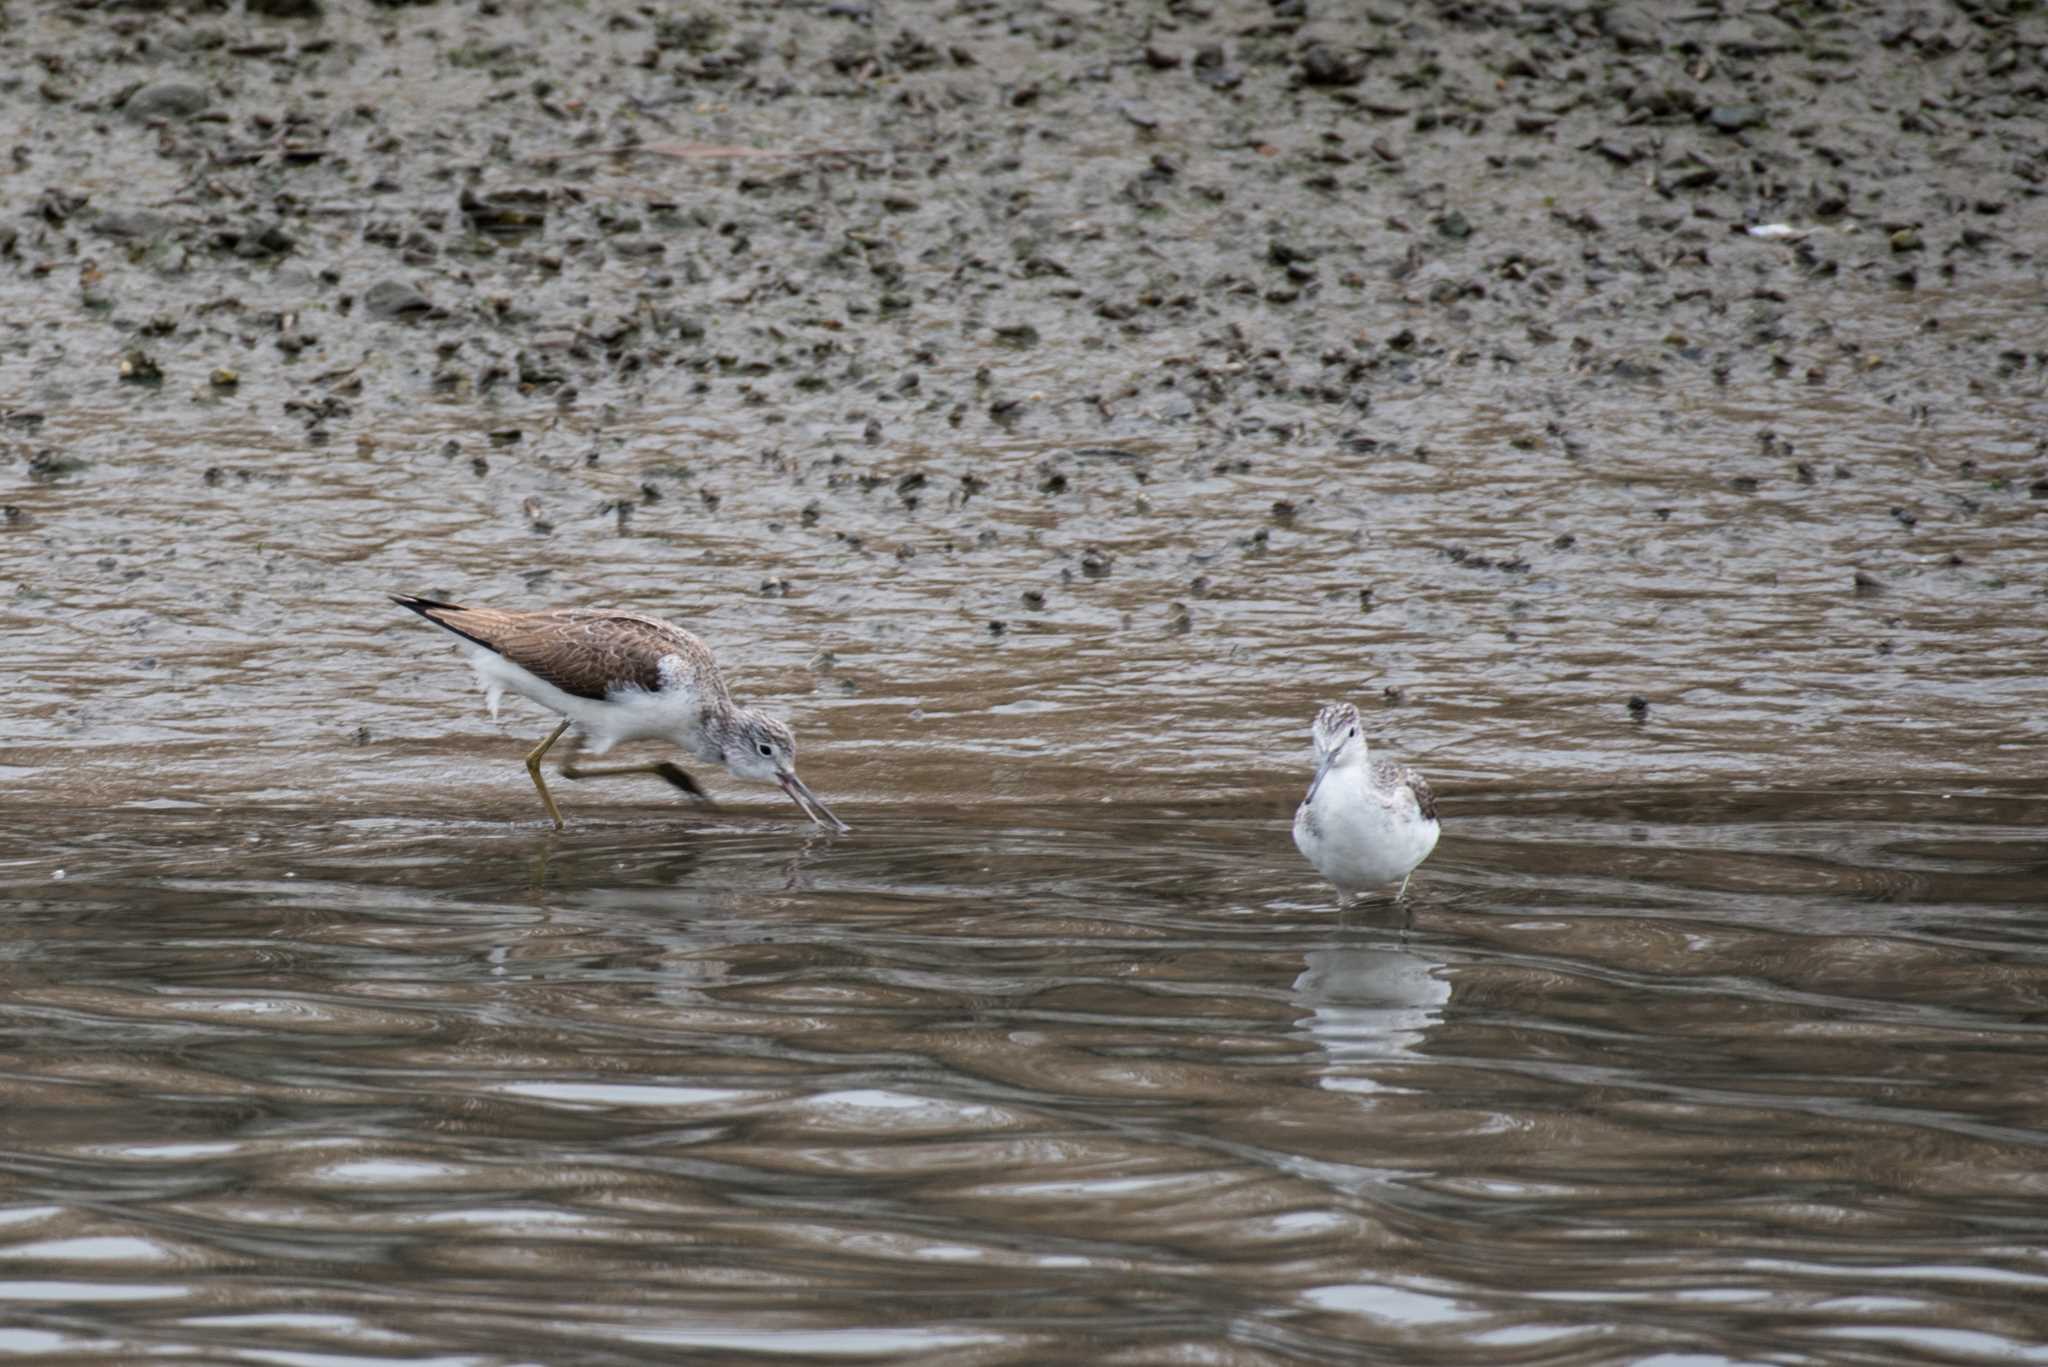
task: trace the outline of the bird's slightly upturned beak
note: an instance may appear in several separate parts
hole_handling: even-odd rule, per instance
[[[1324,757],[1319,763],[1304,801],[1312,802],[1319,786],[1332,766],[1335,757],[1334,753]]]
[[[777,783],[816,824],[833,828],[843,833],[852,829],[830,811],[792,771],[777,771]]]

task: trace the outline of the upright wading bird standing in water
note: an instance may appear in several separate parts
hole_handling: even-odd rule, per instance
[[[1311,734],[1317,769],[1306,797],[1297,810],[1293,830],[1296,845],[1310,862],[1339,889],[1340,904],[1352,893],[1401,880],[1396,900],[1405,895],[1408,878],[1435,848],[1441,832],[1433,792],[1419,771],[1383,758],[1369,758],[1359,713],[1351,703],[1324,706],[1314,721]]]
[[[526,756],[526,768],[555,827],[565,824],[541,774],[541,759],[572,725],[579,731],[572,745],[599,757],[623,740],[665,738],[701,762],[721,764],[736,777],[776,783],[818,825],[849,830],[794,773],[794,736],[784,723],[733,701],[709,648],[696,635],[657,618],[624,611],[569,609],[521,612],[465,607],[412,596],[392,595],[393,601],[469,642],[468,656],[494,719],[506,690],[530,699],[565,719]],[[708,805],[710,798],[689,774],[671,762],[598,770],[576,769],[574,750],[560,771],[570,779],[639,772],[655,773]]]

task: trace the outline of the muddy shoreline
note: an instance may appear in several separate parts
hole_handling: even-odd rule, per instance
[[[1287,1],[1150,10],[849,5],[672,11],[510,5],[172,7],[15,11],[2,30],[18,117],[0,245],[4,628],[18,681],[0,777],[14,797],[95,801],[496,801],[540,717],[492,728],[457,662],[383,603],[390,588],[507,605],[625,603],[685,620],[717,645],[746,690],[792,715],[821,791],[866,803],[1154,791],[1185,799],[1298,787],[1302,728],[1319,700],[1348,695],[1377,706],[1386,745],[1425,755],[1447,788],[1607,781],[1959,783],[2039,763],[2044,579],[2043,29],[2024,3],[1939,12],[1453,4],[1349,10]]]

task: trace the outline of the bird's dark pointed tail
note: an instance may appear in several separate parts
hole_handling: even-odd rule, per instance
[[[452,623],[442,614],[461,614],[468,610],[459,605],[412,595],[389,594],[393,602],[414,612],[436,625],[464,639],[497,652],[498,646]]]

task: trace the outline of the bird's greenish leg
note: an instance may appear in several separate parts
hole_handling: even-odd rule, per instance
[[[558,830],[563,828],[564,822],[542,776],[540,765],[545,754],[569,727],[572,723],[566,719],[545,739],[541,742],[527,755],[525,763],[534,784],[548,813]]]
[[[559,773],[573,781],[595,778],[639,774],[652,774],[660,777],[708,808],[716,808],[715,802],[688,773],[672,762],[667,761],[598,768],[579,767],[576,761],[581,749],[580,736],[560,763]]]

